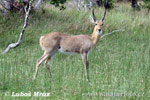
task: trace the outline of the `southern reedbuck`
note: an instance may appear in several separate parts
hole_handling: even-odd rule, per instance
[[[86,77],[87,82],[89,79],[89,75],[88,58],[88,54],[92,48],[96,45],[100,38],[102,34],[102,28],[104,23],[106,12],[106,10],[105,10],[103,18],[99,21],[97,20],[93,9],[92,15],[93,13],[93,17],[90,16],[91,22],[94,23],[95,26],[92,34],[90,35],[70,35],[57,32],[53,32],[49,34],[42,36],[41,35],[40,41],[40,45],[44,51],[44,53],[42,57],[37,61],[36,68],[34,76],[34,78],[35,80],[38,72],[38,69],[42,62],[45,61],[46,66],[49,72],[50,79],[52,79],[52,76],[50,70],[50,61],[51,61],[53,56],[59,51],[63,53],[72,53],[81,54],[83,61],[85,69]]]

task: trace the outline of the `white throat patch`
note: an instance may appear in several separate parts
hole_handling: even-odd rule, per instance
[[[102,30],[97,32],[99,33],[97,34],[101,35],[102,34]]]

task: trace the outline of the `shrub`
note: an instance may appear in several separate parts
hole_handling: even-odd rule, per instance
[[[150,10],[150,0],[143,0],[144,4],[143,3],[143,7],[148,9],[149,12]]]
[[[60,7],[60,10],[64,10],[66,7],[65,8],[63,4],[68,0],[50,0],[50,4],[57,6],[55,7]]]

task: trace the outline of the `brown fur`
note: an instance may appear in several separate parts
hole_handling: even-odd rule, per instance
[[[41,46],[45,48],[43,49],[45,49],[47,53],[52,51],[50,50],[52,49],[56,49],[56,52],[59,48],[63,48],[61,49],[65,52],[70,52],[79,53],[88,52],[93,46],[93,42],[92,44],[91,37],[88,35],[73,35],[75,36],[60,33],[56,32],[52,32],[52,33],[45,35],[40,41]],[[48,47],[53,47],[51,48]],[[50,42],[47,42],[48,41]]]
[[[46,61],[46,65],[49,72],[51,78],[52,78],[50,70],[48,61],[50,61],[52,57],[57,51],[61,49],[64,52],[71,52],[79,54],[83,55],[82,56],[83,61],[85,68],[87,79],[88,80],[89,80],[88,71],[89,73],[88,62],[88,54],[91,49],[97,44],[101,36],[101,35],[98,31],[100,28],[102,31],[102,26],[103,22],[101,21],[95,21],[97,22],[93,22],[96,24],[94,28],[93,33],[90,35],[70,35],[62,33],[57,32],[53,32],[45,35],[40,38],[40,44],[43,49],[44,49],[44,53],[42,57],[37,61],[35,74],[34,75],[34,80],[36,77],[38,72],[38,68],[43,61]]]

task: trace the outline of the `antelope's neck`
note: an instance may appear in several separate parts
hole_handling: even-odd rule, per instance
[[[93,32],[90,37],[91,37],[92,42],[94,46],[97,44],[101,36],[102,35],[96,34],[98,33]]]

